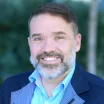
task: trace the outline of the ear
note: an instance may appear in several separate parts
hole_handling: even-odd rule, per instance
[[[81,45],[81,34],[77,34],[76,37],[76,51],[77,53],[80,49]]]
[[[30,37],[27,38],[29,47],[32,45],[30,45],[31,43],[30,44],[30,40],[31,42]]]

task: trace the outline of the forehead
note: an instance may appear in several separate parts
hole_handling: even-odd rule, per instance
[[[49,32],[47,33],[60,31],[67,32],[72,32],[73,29],[72,28],[71,23],[69,23],[62,18],[61,16],[57,16],[48,14],[39,14],[41,15],[34,16],[31,20],[29,26],[30,30],[30,34],[37,33],[45,33]]]

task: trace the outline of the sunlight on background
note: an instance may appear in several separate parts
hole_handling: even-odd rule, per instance
[[[92,1],[90,0],[71,0],[74,1],[80,1],[88,3]]]

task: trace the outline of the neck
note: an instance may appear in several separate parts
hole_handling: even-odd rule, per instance
[[[43,86],[45,89],[47,93],[47,94],[49,97],[52,96],[52,91],[59,85],[69,72],[69,70],[62,75],[56,78],[52,79],[48,79],[42,78],[42,82]]]

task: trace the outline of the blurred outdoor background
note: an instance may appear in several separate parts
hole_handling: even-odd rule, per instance
[[[28,30],[28,20],[30,15],[40,4],[44,4],[50,2],[55,2],[62,3],[66,5],[71,7],[75,13],[78,19],[79,31],[82,35],[82,44],[81,49],[79,53],[77,53],[77,59],[80,64],[88,71],[101,77],[104,78],[104,29],[104,0],[0,0],[0,84],[8,77],[15,74],[29,70],[33,69],[33,68],[29,61],[29,55],[30,57],[29,48],[27,42],[27,38],[29,33]]]

